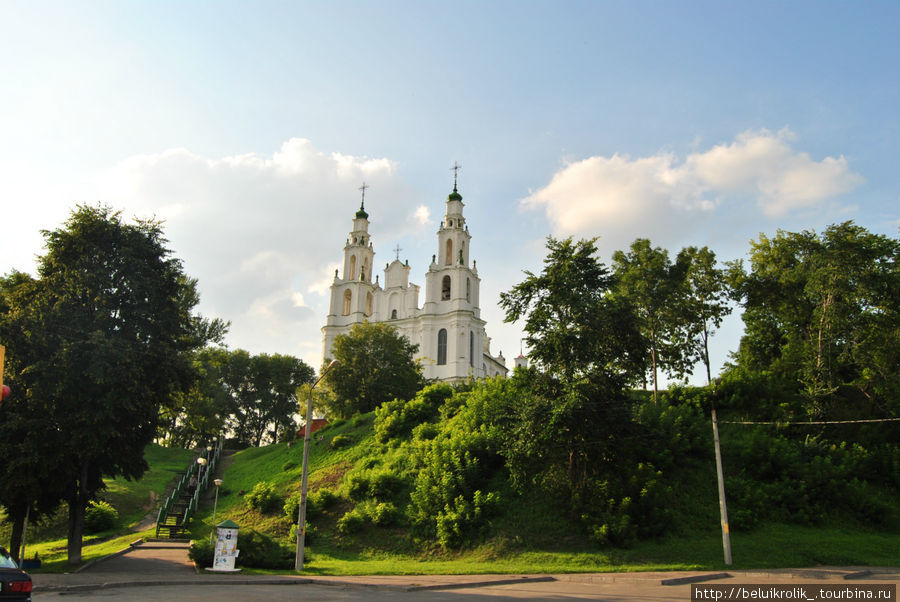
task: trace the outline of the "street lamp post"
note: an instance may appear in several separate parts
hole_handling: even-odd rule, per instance
[[[216,487],[215,499],[214,504],[214,512],[212,522],[213,528],[211,534],[211,543],[215,543],[216,528],[215,530],[216,525],[217,501],[219,489],[223,482],[223,479],[214,479],[214,483]]]
[[[332,360],[310,388],[309,392],[306,419],[303,453],[300,506],[298,512],[297,537],[295,564],[295,571],[303,571],[306,523],[306,513],[308,478],[308,466],[309,446],[312,422],[312,396],[313,390],[330,370],[337,364],[338,360]]]

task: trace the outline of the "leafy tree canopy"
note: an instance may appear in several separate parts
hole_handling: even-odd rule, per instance
[[[745,331],[735,358],[739,367],[751,371],[768,370],[800,382],[810,400],[813,414],[824,411],[833,395],[842,386],[852,386],[884,411],[900,397],[900,266],[900,240],[882,235],[873,234],[850,221],[830,226],[820,235],[812,231],[794,233],[779,231],[773,239],[762,234],[752,245],[749,270],[745,271],[741,262],[732,264],[730,276],[744,307]]]
[[[572,381],[597,371],[627,377],[643,367],[643,347],[635,325],[634,315],[629,305],[609,295],[614,285],[613,277],[597,257],[596,239],[575,241],[571,238],[560,240],[548,236],[547,245],[548,252],[541,274],[525,271],[526,278],[507,292],[500,293],[500,305],[505,311],[507,323],[524,319],[525,340],[530,350],[530,358],[545,371],[565,381]]]
[[[53,445],[52,455],[41,457],[24,449],[26,456],[54,466],[58,477],[42,484],[50,490],[58,482],[57,495],[66,499],[69,506],[69,562],[80,563],[84,510],[102,484],[103,477],[139,478],[147,467],[142,453],[155,434],[160,405],[190,386],[194,377],[189,353],[223,334],[228,326],[217,320],[207,321],[191,313],[198,300],[195,281],[184,276],[180,261],[170,256],[160,223],[152,220],[122,221],[121,214],[106,206],[78,206],[61,229],[43,232],[47,252],[39,259],[37,280],[13,277],[14,294],[8,294],[3,329],[9,340],[8,354],[12,357],[26,416],[42,415],[43,427],[27,436]]]
[[[411,399],[422,384],[422,368],[413,358],[419,346],[411,343],[391,326],[384,323],[372,324],[365,323],[355,325],[348,334],[336,336],[332,354],[339,363],[325,376],[324,383],[331,392],[327,410],[340,417],[372,411],[383,403],[395,399]]]

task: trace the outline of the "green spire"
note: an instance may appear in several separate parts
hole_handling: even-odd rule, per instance
[[[370,187],[363,182],[362,186],[358,189],[362,191],[362,196],[361,203],[359,211],[356,212],[355,217],[358,218],[368,219],[368,214],[364,208],[364,204],[365,190]]]
[[[363,218],[367,219],[368,218],[368,214],[364,209],[364,203],[361,203],[360,209],[356,212],[355,217],[358,218]]]
[[[457,190],[457,180],[458,172],[461,168],[458,163],[455,162],[453,168],[452,166],[451,171],[454,171],[454,184],[453,191],[448,197],[448,201],[461,201],[462,197]]]

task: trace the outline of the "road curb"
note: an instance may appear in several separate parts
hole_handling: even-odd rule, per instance
[[[672,578],[662,579],[660,582],[661,585],[679,585],[697,583],[721,579],[725,579],[733,576],[731,574],[722,572],[724,573],[718,573],[685,577]]]
[[[495,586],[520,584],[525,583],[550,582],[557,581],[557,579],[551,576],[534,576],[536,577],[522,576],[524,577],[480,581],[474,582],[447,584],[438,584],[403,587],[404,591],[408,591],[412,592],[417,591],[446,590],[471,588]]]

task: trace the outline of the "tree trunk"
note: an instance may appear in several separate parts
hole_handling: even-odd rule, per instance
[[[655,333],[651,331],[651,360],[653,376],[653,399],[654,403],[657,403],[658,393],[658,377],[657,354],[657,350]]]
[[[80,468],[79,477],[73,485],[68,501],[69,516],[68,521],[68,538],[67,545],[68,565],[81,565],[82,553],[82,544],[84,521],[84,511],[87,505],[86,493],[88,474],[88,464],[83,464]]]
[[[708,385],[711,384],[711,375],[709,355],[708,347],[708,343],[709,333],[707,327],[707,323],[704,319],[703,328],[703,360],[705,364],[707,373]]]
[[[22,505],[8,508],[9,518],[12,522],[12,530],[9,545],[9,553],[17,562],[20,561],[19,555],[24,531],[26,510],[26,506]]]

